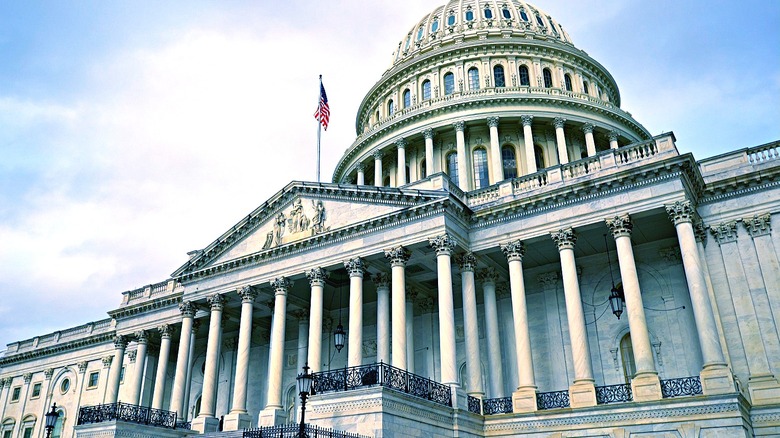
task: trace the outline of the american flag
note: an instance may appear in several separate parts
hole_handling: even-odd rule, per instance
[[[317,119],[326,131],[328,126],[329,121],[330,113],[327,96],[323,85],[320,82],[320,97],[318,107],[314,115],[315,119]]]

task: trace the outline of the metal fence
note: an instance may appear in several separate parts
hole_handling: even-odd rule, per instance
[[[502,398],[484,399],[482,403],[483,413],[485,415],[491,415],[505,413],[512,413],[513,411],[512,401],[511,397],[504,397]]]
[[[625,384],[621,384],[601,386],[595,386],[597,404],[605,404],[631,401],[633,397],[630,383]]]
[[[181,428],[189,428],[187,423],[177,422],[177,417],[176,412],[168,411],[124,403],[118,402],[117,403],[105,404],[93,406],[85,406],[80,408],[77,421],[77,425],[103,422],[116,420],[172,429]]]
[[[243,438],[300,438],[300,424],[287,424],[285,425],[271,426],[249,429],[245,429],[243,432]],[[351,433],[318,427],[313,425],[306,424],[304,427],[305,436],[309,438],[370,438],[356,433]]]
[[[703,395],[703,392],[701,382],[699,376],[694,376],[690,377],[661,380],[661,389],[663,398],[669,398],[683,396]]]
[[[566,408],[570,406],[569,390],[563,390],[565,391],[560,391],[537,393],[537,406],[539,410],[553,409]]]

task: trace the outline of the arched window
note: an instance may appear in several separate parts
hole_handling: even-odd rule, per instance
[[[55,423],[54,427],[52,431],[51,438],[61,438],[62,435],[62,431],[65,419],[65,413],[62,409],[58,409],[58,413],[59,415]]]
[[[535,145],[534,147],[536,166],[538,171],[539,170],[546,168],[545,163],[544,154],[543,150],[539,145]]]
[[[296,387],[292,385],[288,390],[286,394],[286,398],[285,405],[286,403],[287,423],[297,423],[297,413],[295,408],[296,400]]]
[[[526,22],[530,21],[529,20],[529,18],[525,10],[523,9],[520,10],[520,15],[522,19]]]
[[[505,19],[509,20],[512,18],[510,10],[505,6],[504,6],[502,10],[502,14],[504,18]]]
[[[583,84],[583,93],[585,94],[589,94],[589,85],[587,81],[584,81]]]
[[[392,116],[394,113],[395,108],[394,107],[394,103],[392,99],[388,101],[387,108],[388,116]]]
[[[409,89],[406,89],[403,93],[403,102],[404,108],[409,108],[411,105],[411,93]]]
[[[536,20],[539,26],[540,27],[544,28],[545,26],[545,24],[540,15],[537,14],[536,16]]]
[[[470,6],[465,13],[465,20],[468,22],[470,22],[474,20],[474,13],[471,9]]]
[[[444,75],[443,79],[444,85],[444,94],[446,95],[450,95],[454,93],[455,89],[454,73],[449,72]]]
[[[473,165],[475,184],[475,190],[489,186],[489,175],[487,161],[487,154],[485,148],[478,148],[473,151]]]
[[[419,171],[420,179],[423,179],[427,177],[426,159],[422,159],[420,163],[420,169]]]
[[[495,65],[493,70],[494,76],[494,82],[496,87],[505,87],[505,79],[504,70],[503,66],[499,65]]]
[[[458,170],[458,166],[457,153],[455,152],[451,152],[446,156],[447,166],[447,173],[452,181],[457,185],[459,180]]]
[[[551,72],[549,68],[545,68],[544,70],[543,68],[543,73],[544,87],[547,88],[551,88],[552,86],[552,76]]]
[[[456,22],[456,17],[454,13],[452,12],[450,12],[450,14],[447,19],[447,25],[450,26],[454,26]]]
[[[486,6],[484,10],[484,15],[486,19],[493,19],[493,14],[491,9],[489,8],[491,7]]]
[[[477,68],[473,67],[468,70],[469,88],[471,90],[479,90],[480,85],[479,82],[479,72]]]
[[[411,41],[412,37],[412,36],[410,33],[407,37],[406,42],[404,48],[404,52],[407,52],[410,46]]]
[[[547,19],[550,25],[550,27],[552,31],[555,36],[558,36],[559,34],[551,18],[551,17],[548,16]]]
[[[420,26],[417,33],[416,40],[417,41],[418,41],[422,40],[424,33],[424,26]]]
[[[2,424],[2,428],[0,428],[2,432],[2,438],[11,437],[14,429],[15,427],[15,420],[11,418],[6,418]]]
[[[439,21],[438,17],[435,17],[432,21],[431,28],[431,32],[434,33],[438,31],[439,25]]]
[[[564,76],[565,84],[565,89],[570,92],[573,91],[572,84],[572,80],[570,75],[569,74],[565,74]]]
[[[20,426],[20,431],[22,431],[21,438],[32,438],[33,431],[35,428],[37,418],[33,415],[27,415],[22,421],[21,428]]]
[[[530,80],[529,71],[527,67],[528,66],[522,65],[519,67],[519,71],[520,85],[523,86],[530,86]]]
[[[623,367],[625,382],[629,384],[631,380],[636,372],[636,368],[634,360],[632,340],[629,332],[620,340],[620,350]]]
[[[431,98],[431,84],[429,80],[425,80],[422,84],[422,97],[424,101],[426,100],[430,100]]]
[[[512,145],[504,145],[501,150],[502,154],[502,164],[504,176],[505,179],[517,178],[517,164],[515,150]]]

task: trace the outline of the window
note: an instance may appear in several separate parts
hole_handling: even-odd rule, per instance
[[[469,89],[472,90],[479,90],[479,72],[477,68],[473,67],[468,70]]]
[[[559,34],[551,18],[551,17],[548,16],[547,19],[550,24],[550,27],[552,31],[555,36],[558,36]]]
[[[486,19],[493,19],[493,15],[492,10],[488,7],[487,6],[484,10],[484,15]]]
[[[12,434],[12,432],[11,430],[7,430],[3,432],[3,438],[11,438]]]
[[[509,20],[512,18],[510,10],[505,6],[504,6],[502,10],[502,14],[505,19]]]
[[[431,32],[433,33],[437,32],[437,31],[439,27],[439,22],[438,17],[435,17],[432,22],[431,27]]]
[[[379,110],[377,110],[375,116],[375,120],[378,122],[380,119],[380,115]]]
[[[24,430],[23,434],[23,438],[32,438],[33,427],[26,427]]]
[[[417,34],[416,39],[418,41],[422,40],[424,33],[424,28],[425,27],[421,26],[420,27]]]
[[[544,70],[543,68],[543,73],[544,87],[547,88],[551,88],[552,86],[552,76],[551,72],[549,68],[545,68]]]
[[[296,387],[294,386],[288,389],[286,396],[287,419],[288,423],[297,423],[297,413],[295,407],[297,396],[296,391]]]
[[[11,399],[12,402],[18,401],[20,398],[21,391],[21,387],[17,387],[13,388]]]
[[[457,153],[451,152],[446,156],[447,166],[447,172],[451,180],[457,185],[459,180],[458,170],[458,166]]]
[[[544,154],[543,150],[539,145],[535,145],[534,149],[535,153],[535,158],[537,170],[545,169],[545,165]]]
[[[389,99],[387,106],[388,116],[392,116],[394,113],[394,103],[392,99],[390,101]]]
[[[445,74],[443,79],[444,83],[444,94],[446,95],[450,95],[454,93],[455,82],[454,81],[454,74],[450,72]]]
[[[587,81],[584,81],[583,84],[583,93],[585,94],[589,94],[589,85]]]
[[[455,22],[456,22],[456,18],[454,14],[454,13],[451,12],[447,19],[447,25],[450,26],[454,26]]]
[[[517,164],[515,152],[514,147],[510,145],[503,146],[501,151],[502,155],[502,164],[504,176],[505,179],[517,178]]]
[[[430,100],[431,98],[431,84],[429,80],[425,80],[422,84],[422,97],[424,101],[426,100]]]
[[[494,82],[496,87],[505,87],[505,77],[504,70],[503,66],[499,65],[495,65],[493,70],[494,74]]]
[[[99,371],[94,371],[89,374],[88,384],[87,386],[88,388],[92,388],[97,387],[99,380]]]
[[[412,37],[411,34],[409,34],[406,41],[404,48],[404,52],[407,52],[410,46],[411,41]]]
[[[403,102],[404,108],[409,108],[411,105],[411,93],[409,89],[406,89],[403,93]]]
[[[419,175],[420,173],[420,179],[423,179],[427,177],[426,161],[424,158],[420,163],[420,170]]]
[[[573,91],[572,84],[571,76],[569,74],[565,74],[564,77],[565,83],[565,87],[566,91]]]
[[[522,19],[526,22],[530,21],[529,20],[529,18],[527,14],[524,9],[521,9],[520,11],[520,15]]]
[[[32,395],[31,393],[31,398],[36,398],[40,396],[41,390],[41,386],[42,386],[40,382],[33,384]]]
[[[485,148],[478,148],[473,151],[473,163],[475,182],[475,190],[489,186],[489,176],[487,162],[487,154]]]
[[[70,388],[70,379],[66,378],[64,379],[63,379],[60,385],[60,392],[64,394],[68,392]]]
[[[530,80],[529,71],[526,65],[521,65],[519,68],[520,85],[523,86],[530,86]]]
[[[620,341],[620,350],[623,367],[625,382],[629,384],[631,380],[636,372],[636,368],[634,360],[633,349],[630,333],[626,333]]]
[[[545,26],[545,24],[541,17],[537,13],[536,18],[536,20],[539,26],[540,27],[544,28]]]
[[[62,430],[65,418],[65,412],[62,410],[58,410],[59,415],[53,429],[51,436],[51,438],[61,438],[62,434]]]
[[[469,22],[473,21],[474,17],[474,15],[473,11],[469,8],[465,13],[465,19],[468,23]]]

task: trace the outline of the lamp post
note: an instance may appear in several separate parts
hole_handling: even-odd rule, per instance
[[[46,438],[50,438],[53,430],[55,426],[57,420],[59,416],[59,412],[57,412],[56,407],[56,403],[53,403],[51,411],[45,414],[45,420]]]
[[[336,347],[337,353],[341,351],[345,344],[346,333],[340,320],[338,325],[334,333],[335,349]]]
[[[609,302],[613,313],[619,320],[623,312],[625,301],[621,282],[620,288],[615,286],[614,278],[611,263],[611,259],[609,250],[609,246],[607,242],[607,235],[604,234],[605,243],[607,254],[612,286],[609,298]]]
[[[309,372],[308,362],[303,367],[303,373],[299,374],[296,380],[298,385],[299,393],[301,400],[301,416],[299,434],[299,438],[306,438],[305,427],[305,407],[307,398],[310,393],[313,380],[313,376]]]

